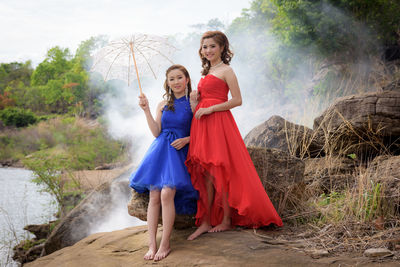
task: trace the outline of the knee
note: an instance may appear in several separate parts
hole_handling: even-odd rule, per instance
[[[152,206],[156,206],[160,205],[160,191],[152,191],[150,192],[149,201],[149,205]]]
[[[171,188],[163,188],[161,191],[161,202],[164,203],[171,201],[175,200],[174,199],[175,194],[176,190]]]

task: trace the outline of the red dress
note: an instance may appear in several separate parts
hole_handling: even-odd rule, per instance
[[[196,225],[200,226],[208,211],[207,206],[208,198],[206,188],[206,179],[211,179],[215,189],[214,199],[210,216],[211,225],[215,226],[221,223],[223,218],[223,197],[227,195],[228,203],[231,208],[232,224],[241,226],[254,227],[266,226],[272,223],[282,227],[282,222],[265,191],[247,150],[230,110],[203,115],[199,120],[193,117],[191,128],[189,150],[186,162],[194,188],[199,191],[199,199],[197,203]],[[213,75],[209,74],[198,83],[198,90],[200,94],[200,99],[195,112],[200,108],[203,108],[228,101],[229,88],[225,81]]]

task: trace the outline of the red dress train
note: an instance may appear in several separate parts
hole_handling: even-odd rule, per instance
[[[251,159],[235,122],[230,110],[219,112],[215,112],[209,115],[202,116],[200,120],[193,117],[191,128],[189,151],[186,163],[194,187],[199,193],[199,199],[197,203],[196,225],[199,226],[207,215],[210,216],[211,225],[215,226],[221,223],[223,218],[223,197],[227,196],[229,206],[231,207],[232,225],[246,226],[255,228],[273,223],[282,227],[282,222],[265,191]],[[213,75],[209,74],[199,81],[198,89],[201,97],[196,109],[207,107],[227,101],[229,88],[225,81]],[[208,200],[206,185],[206,179],[211,179],[215,189],[215,193],[212,206],[211,214],[207,214]]]

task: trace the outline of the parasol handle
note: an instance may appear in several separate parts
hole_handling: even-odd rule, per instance
[[[141,85],[139,75],[137,66],[135,58],[135,56],[133,48],[133,44],[132,42],[128,43],[130,44],[130,48],[131,50],[134,63],[137,77],[138,81],[138,82],[140,93],[141,96],[143,94]]]

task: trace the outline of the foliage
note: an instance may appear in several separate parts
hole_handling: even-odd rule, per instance
[[[2,93],[4,94],[0,94],[0,110],[1,110],[7,107],[12,106],[16,103],[15,102],[14,99],[10,98],[10,93],[6,92]]]
[[[125,157],[127,152],[127,143],[111,139],[107,134],[105,128],[99,125],[92,126],[83,119],[72,117],[58,117],[54,118],[49,118],[34,125],[24,128],[6,132],[0,133],[0,160],[7,159],[24,159],[26,156],[35,157],[35,151],[60,155],[68,161],[68,165],[71,170],[92,169],[103,164],[121,160],[121,157]],[[91,125],[96,122],[90,121]]]
[[[240,61],[240,73],[245,74],[247,79],[241,79],[241,87],[250,89],[252,96],[249,103],[252,107],[276,114],[277,110],[291,115],[293,120],[303,120],[300,115],[305,113],[309,117],[314,117],[330,104],[335,98],[352,94],[378,90],[394,76],[392,69],[383,60],[380,44],[391,44],[395,36],[399,37],[392,26],[398,27],[399,18],[393,10],[399,11],[398,4],[394,4],[384,12],[379,9],[373,10],[374,6],[358,0],[282,1],[278,0],[253,0],[249,9],[243,9],[241,16],[235,19],[226,31],[235,53],[235,62]],[[385,28],[387,33],[375,30],[378,24]],[[265,107],[265,102],[259,99],[271,99],[269,107]],[[384,5],[390,5],[393,1],[383,0]],[[371,10],[360,12],[366,8]],[[386,18],[382,21],[377,17]]]
[[[400,11],[400,3],[391,0],[371,1],[349,0],[327,0],[315,1],[307,0],[303,1],[293,0],[254,0],[251,7],[243,17],[251,20],[253,16],[258,17],[266,24],[271,25],[271,29],[281,40],[286,46],[304,49],[312,49],[316,48],[322,56],[329,56],[339,53],[348,52],[346,56],[355,56],[357,51],[362,50],[366,52],[377,49],[376,40],[380,41],[384,44],[395,44],[398,38],[398,25],[400,25],[400,18],[398,14]]]
[[[0,66],[0,93],[3,93],[6,87],[12,82],[21,82],[25,85],[29,85],[30,83],[30,77],[32,73],[33,70],[31,66],[31,61],[27,61],[24,63],[15,62],[9,63],[1,63]]]
[[[318,224],[333,223],[338,223],[346,220],[350,220],[364,223],[383,215],[387,212],[385,205],[387,204],[382,201],[382,185],[379,183],[373,183],[372,180],[365,180],[366,177],[359,175],[359,187],[342,192],[336,192],[334,191],[322,194],[315,202],[314,207],[321,213],[317,221]]]
[[[23,247],[22,247],[24,251],[28,251],[31,248],[37,245],[44,243],[47,240],[45,239],[33,240],[33,239],[31,240],[25,240],[24,243]]]
[[[44,61],[37,66],[32,75],[31,79],[31,83],[33,86],[38,85],[45,85],[51,80],[59,79],[64,74],[71,68],[71,64],[70,60],[71,56],[68,49],[62,49],[57,46],[48,50],[47,55]]]
[[[34,174],[34,178],[32,181],[42,187],[42,191],[46,192],[50,194],[55,198],[59,208],[64,207],[64,197],[68,191],[72,188],[79,188],[79,184],[74,180],[70,180],[63,178],[63,174],[69,171],[69,163],[68,158],[63,155],[56,154],[52,154],[45,152],[40,151],[35,153],[34,156],[28,157],[30,158],[25,158],[23,162],[25,166],[32,170]]]
[[[24,63],[14,62],[0,65],[0,109],[5,107],[14,105],[24,109],[30,109],[38,114],[63,114],[67,113],[75,115],[94,117],[100,114],[102,107],[101,95],[109,89],[101,77],[94,77],[91,79],[88,72],[92,63],[90,53],[99,46],[105,43],[105,39],[102,35],[98,37],[93,37],[81,43],[74,56],[68,49],[56,46],[48,50],[46,57],[35,69],[32,69],[30,60]]]
[[[0,110],[0,120],[7,126],[25,127],[31,124],[32,124],[36,123],[38,119],[37,118],[35,114],[29,110],[22,109],[14,107],[9,107],[2,110]]]

